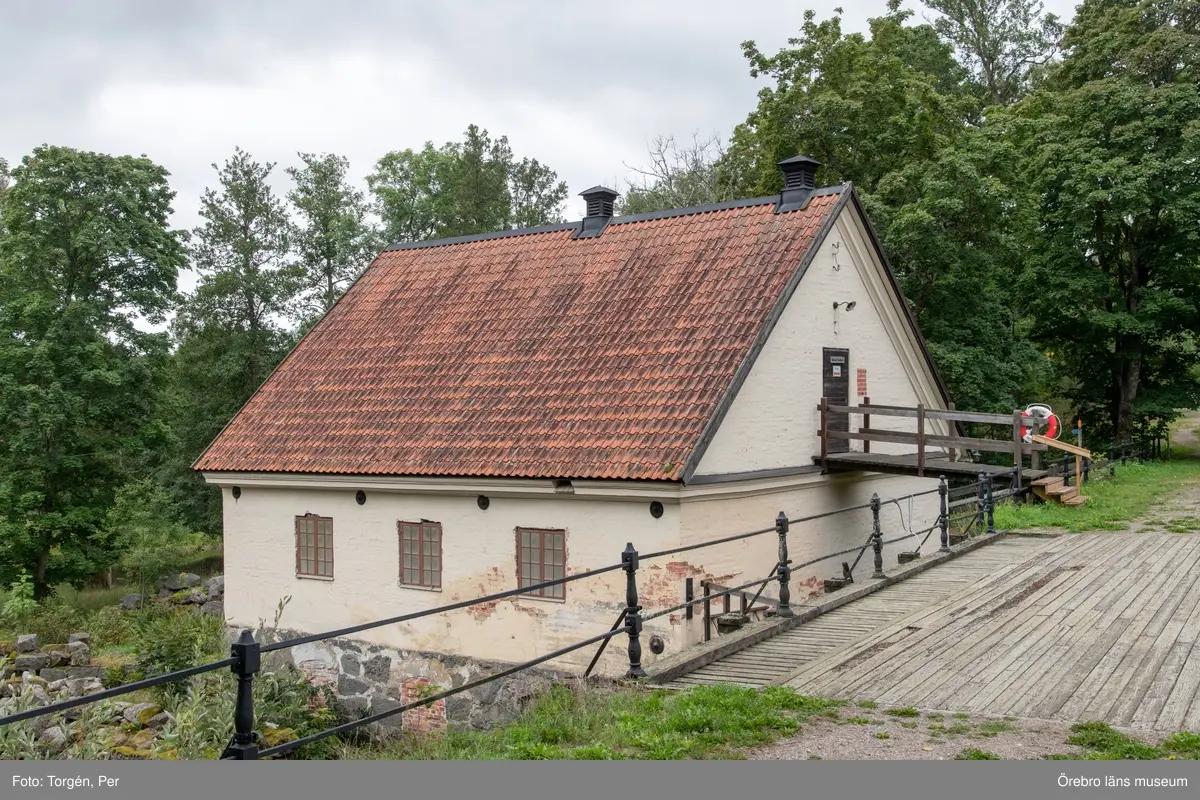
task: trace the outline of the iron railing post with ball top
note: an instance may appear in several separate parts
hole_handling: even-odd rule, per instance
[[[945,475],[941,475],[939,479],[939,485],[938,489],[940,510],[939,511],[938,523],[940,528],[941,552],[946,553],[950,552],[949,541],[949,522],[948,485],[947,480]]]
[[[633,547],[632,543],[628,543],[621,555],[621,563],[626,575],[626,606],[625,625],[629,640],[628,645],[629,669],[626,677],[636,679],[647,675],[641,664],[642,649],[639,637],[643,627],[636,583],[636,572],[638,568],[638,551]]]
[[[779,617],[793,617],[794,613],[790,606],[790,562],[787,539],[789,527],[788,518],[784,512],[780,511],[776,519],[776,530],[778,537],[778,571],[779,591],[778,604],[776,612]]]
[[[235,732],[222,757],[234,760],[258,760],[258,737],[254,730],[253,685],[254,675],[259,671],[261,663],[261,648],[249,629],[242,629],[238,638],[231,646],[231,656],[238,660],[230,667],[237,680],[234,720]]]
[[[881,501],[877,493],[872,493],[870,504],[873,521],[872,533],[874,556],[874,572],[871,578],[876,579],[886,578],[883,568],[883,541],[880,523]]]

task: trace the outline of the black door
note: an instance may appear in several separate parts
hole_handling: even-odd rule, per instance
[[[845,349],[823,348],[823,396],[828,399],[830,405],[849,406],[849,350]],[[828,416],[828,428],[832,431],[849,431],[849,415],[845,413],[834,413],[830,412]],[[849,441],[844,439],[835,439],[831,438],[827,444],[827,453],[844,453],[849,451]]]

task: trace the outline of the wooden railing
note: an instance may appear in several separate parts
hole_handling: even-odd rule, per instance
[[[1047,444],[1036,441],[1029,443],[1022,440],[1021,427],[1029,427],[1036,431],[1046,423],[1022,415],[1021,410],[1015,410],[1011,415],[957,410],[952,407],[947,410],[927,408],[922,404],[912,407],[871,404],[868,397],[858,406],[834,405],[823,396],[819,408],[821,413],[820,432],[822,464],[828,458],[830,440],[863,441],[864,452],[870,453],[870,442],[909,444],[915,447],[917,475],[924,476],[928,447],[947,449],[950,460],[954,462],[958,449],[1011,454],[1019,483],[1025,455],[1029,455],[1031,469],[1039,469],[1040,454],[1048,449]],[[997,439],[927,433],[927,421],[964,422],[1005,426],[1011,429],[1011,439]],[[915,432],[876,429],[871,426],[871,416],[915,419]],[[863,418],[858,430],[829,430],[830,414],[858,415]]]

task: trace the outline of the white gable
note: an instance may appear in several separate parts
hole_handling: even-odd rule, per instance
[[[812,465],[820,450],[818,405],[822,394],[823,348],[848,349],[850,405],[862,403],[858,382],[860,370],[865,370],[866,394],[874,404],[943,408],[943,400],[901,303],[889,280],[864,224],[853,203],[847,203],[826,235],[707,448],[694,475],[718,475]],[[871,428],[913,431],[914,420],[872,417]],[[912,447],[872,443],[872,452],[908,452]],[[929,433],[948,433],[945,423],[930,423]],[[833,309],[834,302],[855,302],[854,310]],[[851,416],[851,428],[858,428],[862,417]],[[862,442],[851,442],[852,450],[862,450]]]

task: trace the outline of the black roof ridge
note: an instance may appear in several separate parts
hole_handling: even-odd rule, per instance
[[[514,229],[415,242],[399,242],[386,247],[383,252],[428,248],[545,233],[578,230],[583,221],[575,221],[528,228]],[[777,204],[780,199],[779,193],[766,196],[733,200],[716,203],[634,214],[611,218],[608,227],[639,222],[700,214],[745,207]],[[840,194],[847,189],[847,183],[813,189],[812,197]]]

